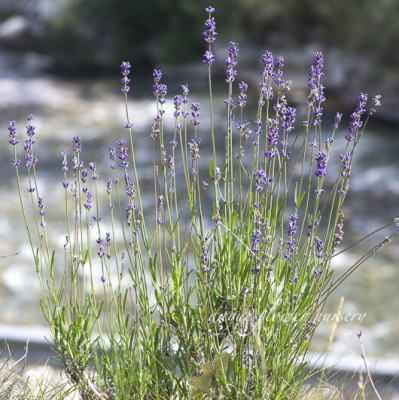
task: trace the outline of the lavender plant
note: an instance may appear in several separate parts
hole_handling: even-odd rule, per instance
[[[167,88],[158,69],[153,72],[156,115],[149,139],[153,144],[154,180],[154,208],[150,213],[143,202],[135,156],[140,141],[135,138],[128,105],[130,63],[121,64],[122,86],[126,109],[125,133],[108,152],[110,162],[108,174],[102,182],[95,162],[85,163],[82,157],[84,146],[79,136],[73,138],[73,154],[70,162],[66,150],[60,153],[65,197],[66,241],[63,254],[65,267],[61,283],[55,280],[55,262],[59,255],[49,248],[50,227],[46,225],[46,198],[37,185],[33,116],[28,117],[27,138],[24,145],[25,171],[29,181],[28,193],[21,186],[16,122],[9,122],[9,129],[21,206],[43,295],[41,306],[62,365],[70,383],[76,385],[82,399],[179,399],[205,396],[210,399],[298,399],[305,376],[309,346],[317,324],[315,319],[333,290],[368,257],[397,234],[396,230],[373,248],[341,278],[335,279],[331,261],[343,239],[344,218],[342,206],[349,189],[355,151],[369,118],[380,104],[380,96],[375,96],[368,111],[365,106],[369,96],[361,94],[349,125],[340,159],[331,159],[330,153],[342,114],[336,113],[329,137],[323,142],[322,127],[324,97],[322,53],[316,53],[309,74],[306,111],[297,133],[293,134],[297,110],[289,105],[286,95],[291,82],[283,78],[284,59],[267,52],[263,55],[253,136],[250,122],[244,121],[244,111],[249,95],[247,82],[236,83],[239,45],[232,41],[225,61],[226,105],[225,148],[219,153],[214,120],[211,70],[216,61],[211,47],[217,36],[213,7],[208,7],[203,35],[208,44],[203,61],[208,69],[210,101],[210,133],[200,129],[204,108],[197,102],[190,103],[188,84],[181,85],[181,93],[174,96],[174,132],[165,132]],[[202,163],[200,139],[209,134],[212,142],[212,158]],[[332,185],[325,183],[329,163],[339,163],[339,171]],[[34,216],[33,229],[28,223],[27,200]],[[100,194],[106,191],[107,204],[102,204]],[[398,219],[384,227],[399,224]],[[207,199],[210,191],[213,205]]]

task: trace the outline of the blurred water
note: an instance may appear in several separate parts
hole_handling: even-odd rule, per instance
[[[62,203],[64,194],[59,152],[67,150],[70,158],[72,154],[72,137],[79,135],[83,143],[82,156],[85,162],[95,161],[100,169],[103,187],[108,175],[100,165],[108,165],[108,147],[115,147],[115,141],[126,136],[124,103],[117,79],[73,82],[41,76],[23,79],[17,78],[0,79],[0,124],[3,130],[0,140],[2,203],[0,215],[0,256],[19,254],[0,259],[0,324],[46,325],[39,306],[41,293],[20,208],[13,168],[8,161],[12,158],[12,150],[8,142],[7,121],[16,119],[20,138],[23,142],[27,115],[33,113],[36,130],[36,155],[40,159],[37,167],[40,192],[45,201],[48,229],[51,229],[50,246],[62,253],[66,232]],[[395,240],[370,259],[335,292],[326,306],[325,312],[333,314],[338,306],[340,296],[346,296],[342,315],[352,314],[352,321],[343,321],[338,325],[333,350],[342,355],[360,352],[356,331],[361,329],[368,354],[380,357],[399,356],[399,322],[396,316],[399,305],[398,276],[399,241]],[[345,221],[345,245],[351,244],[367,233],[399,217],[399,165],[397,158],[399,143],[393,128],[374,123],[366,132],[358,148],[352,174],[351,188],[344,207]],[[149,136],[156,109],[155,100],[141,95],[151,93],[151,81],[143,79],[131,83],[132,90],[129,103],[129,109],[135,132],[138,169],[146,204],[152,204],[152,142]],[[384,237],[385,233],[380,233],[343,255],[338,256],[333,260],[337,275],[341,274],[369,248]],[[200,101],[202,107],[199,131],[202,138],[201,156],[206,159],[210,149],[205,146],[210,143],[208,107],[205,93],[192,90],[190,101]],[[223,148],[224,129],[222,119],[224,114],[223,95],[216,93],[216,130],[219,146]],[[320,325],[314,347],[319,350],[326,348],[332,324],[331,320]],[[178,93],[178,83],[172,82],[166,110],[170,124],[165,129],[173,129],[172,104],[173,92]],[[343,152],[344,140],[337,141],[330,158],[339,159],[339,153]],[[329,132],[330,121],[325,117],[326,136]],[[26,177],[22,177],[22,188],[28,187]],[[342,138],[346,133],[342,129],[336,136]],[[354,313],[365,315],[360,322]],[[254,114],[247,117],[252,121],[256,119]],[[19,158],[23,158],[21,142]],[[57,267],[62,272],[63,267],[61,262]],[[22,176],[24,171],[23,165],[20,169]],[[251,100],[256,103],[256,94]]]

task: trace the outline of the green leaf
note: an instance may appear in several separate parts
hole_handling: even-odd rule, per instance
[[[202,395],[206,393],[211,389],[212,385],[215,371],[215,376],[218,380],[222,368],[224,371],[227,367],[231,354],[225,351],[220,356],[216,355],[214,360],[201,365],[199,366],[203,372],[203,374],[190,380],[189,383],[193,388],[193,390],[191,393],[191,397],[194,397]]]

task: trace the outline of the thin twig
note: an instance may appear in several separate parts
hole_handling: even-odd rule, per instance
[[[362,349],[362,357],[364,361],[364,362],[368,377],[373,388],[379,400],[382,400],[376,389],[371,377],[370,371],[369,371],[366,359],[365,351],[363,345],[361,338],[362,331],[358,331],[357,335],[359,339],[360,345]]]

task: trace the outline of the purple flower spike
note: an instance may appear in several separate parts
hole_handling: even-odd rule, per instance
[[[334,124],[332,126],[335,131],[338,127],[339,122],[340,123],[342,117],[342,113],[337,112],[334,119]]]
[[[313,61],[313,66],[310,67],[309,72],[309,80],[308,87],[315,90],[317,89],[317,80],[321,78],[321,77],[325,74],[320,71],[323,67],[323,62],[324,62],[322,53],[320,52],[315,52],[315,57]]]
[[[45,215],[44,204],[43,198],[39,197],[38,199],[38,203],[39,213],[42,217],[43,216]]]
[[[25,119],[28,121],[34,120],[33,119],[33,115],[32,114]]]
[[[14,146],[18,144],[20,141],[16,139],[17,133],[16,121],[9,121],[9,125],[8,129],[10,133],[9,132],[9,137],[13,138],[9,141],[10,144]]]
[[[191,120],[190,119],[190,123],[195,126],[199,125],[200,124],[199,117],[200,116],[199,111],[201,108],[199,103],[197,102],[198,103],[193,103],[191,106],[192,113],[191,113],[193,118],[195,119]]]
[[[327,159],[327,155],[323,152],[318,152],[316,155],[316,160],[318,168],[318,169],[315,173],[315,175],[319,178],[320,178],[326,175],[326,169]]]
[[[84,203],[84,208],[85,206],[86,210],[90,211],[90,210],[92,206],[91,207],[92,199],[92,192],[88,191],[86,193],[86,203]]]
[[[226,75],[225,82],[230,83],[234,82],[237,72],[234,68],[237,64],[237,61],[235,61],[237,57],[239,49],[238,48],[238,43],[232,42],[230,42],[229,56],[225,62],[225,65],[227,69],[226,71]]]
[[[162,74],[161,70],[158,70],[154,69],[153,76],[154,81],[157,83],[159,82],[162,76]]]
[[[73,136],[73,141],[72,141],[74,149],[74,152],[77,153],[81,152],[81,150],[82,146],[81,141],[79,136],[75,136],[74,138]]]
[[[127,93],[128,93],[130,89],[128,85],[128,83],[130,82],[130,78],[129,80],[128,76],[130,72],[129,68],[131,67],[131,66],[129,62],[122,62],[121,66],[121,73],[123,76],[122,80],[121,78],[121,84],[122,82],[123,86],[121,89],[122,92],[126,94]]]
[[[187,96],[189,93],[189,91],[188,84],[183,85],[182,83],[181,88],[182,94],[183,96]],[[185,102],[184,99],[181,101]]]
[[[205,41],[209,43],[213,43],[216,39],[216,37],[217,33],[215,32],[216,26],[216,25],[215,21],[213,17],[209,17],[208,20],[205,21],[205,29],[203,33],[203,34],[205,37]]]
[[[60,152],[62,166],[62,170],[63,172],[67,172],[68,171],[67,162],[67,158],[66,151],[62,152]]]
[[[35,134],[35,126],[32,126],[30,123],[27,127],[26,125],[27,132],[26,133],[29,137],[33,137]]]
[[[350,174],[351,170],[350,168],[351,156],[350,152],[346,152],[343,156],[343,154],[340,154],[341,162],[342,160],[341,169],[341,176],[344,178],[350,178]]]
[[[238,85],[240,92],[240,93],[237,97],[238,106],[242,108],[243,107],[246,105],[247,94],[246,93],[248,89],[248,85],[244,82],[243,81]]]
[[[157,206],[159,211],[161,211],[163,208],[163,204],[164,198],[161,194],[160,196],[158,196]]]
[[[267,51],[266,51],[262,58],[262,64],[265,69],[265,70],[262,74],[263,78],[264,78],[271,77],[273,74],[273,55],[271,52]]]
[[[259,245],[261,236],[261,232],[259,230],[255,230],[253,231],[252,232],[252,238],[251,236],[252,242],[252,246],[251,251],[255,253],[258,253],[260,249],[259,250]]]
[[[206,8],[205,9],[205,10],[207,13],[212,14],[215,10],[216,9],[210,6]]]
[[[201,262],[203,265],[207,265],[208,263],[208,255],[205,251],[202,255],[201,253],[200,260],[201,258]]]
[[[281,78],[283,74],[282,68],[284,67],[284,59],[282,56],[278,56],[276,60],[275,67],[276,70],[273,73],[273,74],[277,79],[274,80],[274,84],[275,83],[278,85],[280,85],[284,83],[284,80]]]
[[[366,111],[365,108],[366,103],[368,98],[367,94],[360,93],[359,99],[357,105],[357,107],[350,117],[351,118],[348,129],[349,133],[345,138],[349,141],[352,141],[354,138],[353,134],[354,135],[359,128],[361,128],[362,124],[364,124],[360,121],[361,119],[361,115]]]
[[[203,63],[208,64],[206,65],[212,66],[212,65],[215,61],[214,56],[212,52],[213,51],[206,51],[204,55],[205,59],[204,61],[203,59]]]
[[[291,125],[295,122],[296,113],[296,109],[291,107],[286,106],[282,111],[282,114],[280,118],[281,120],[281,124],[282,128],[289,132],[291,131],[295,128]]]

